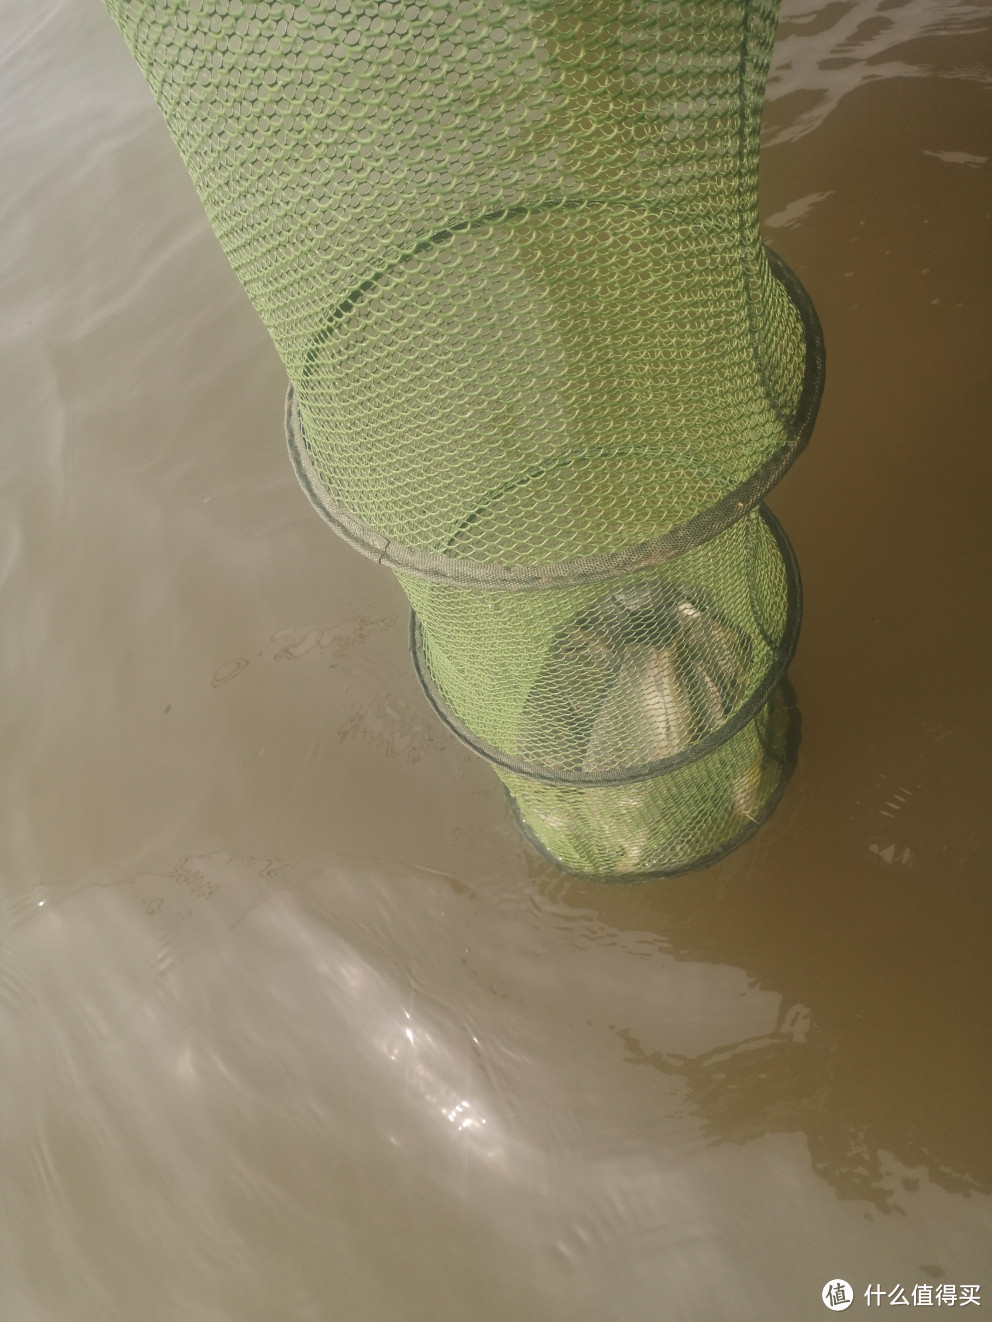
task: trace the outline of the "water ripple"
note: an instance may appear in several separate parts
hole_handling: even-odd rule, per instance
[[[971,63],[935,68],[942,38],[968,35],[989,30],[990,20],[988,5],[970,0],[909,0],[895,7],[890,0],[845,0],[825,5],[807,0],[784,0],[768,83],[766,145],[795,141],[818,129],[846,96],[869,83],[891,78],[952,77],[992,84],[992,74],[987,68]],[[781,123],[785,108],[777,109],[775,104],[791,97],[803,108]]]

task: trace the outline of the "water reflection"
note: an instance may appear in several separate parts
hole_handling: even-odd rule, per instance
[[[837,0],[825,4],[820,0],[784,0],[766,97],[772,108],[771,125],[767,127],[767,146],[794,141],[819,128],[843,98],[868,83],[890,78],[953,77],[988,84],[992,79],[988,67],[970,51],[966,41],[948,52],[949,38],[967,38],[988,29],[988,6],[968,0]]]

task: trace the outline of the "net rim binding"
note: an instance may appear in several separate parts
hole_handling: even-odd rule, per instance
[[[439,553],[419,551],[380,533],[332,501],[314,465],[303,430],[294,388],[291,383],[286,396],[285,431],[291,462],[303,491],[319,514],[344,541],[369,558],[398,572],[438,584],[502,591],[529,591],[594,583],[660,565],[713,538],[755,508],[806,447],[816,419],[825,379],[825,350],[822,329],[812,301],[796,275],[776,253],[765,245],[764,250],[773,274],[784,287],[800,317],[805,335],[804,379],[789,440],[738,487],[685,522],[652,539],[618,551],[532,566],[450,557]]]
[[[783,676],[780,682],[788,718],[783,756],[779,758],[765,750],[782,767],[779,781],[766,801],[760,816],[749,822],[733,837],[715,850],[674,868],[624,873],[589,873],[570,868],[559,860],[539,839],[523,817],[514,797],[505,785],[504,790],[517,826],[530,845],[545,859],[567,875],[580,880],[611,885],[633,885],[641,882],[676,877],[701,870],[722,861],[750,840],[774,814],[790,782],[798,761],[802,720],[794,688],[788,678]]]
[[[798,640],[802,615],[802,588],[800,572],[794,550],[780,523],[768,507],[762,504],[759,512],[775,541],[784,563],[787,586],[786,620],[782,635],[764,675],[750,695],[723,724],[690,746],[655,762],[622,768],[599,774],[563,771],[527,762],[496,748],[477,736],[449,707],[433,682],[424,653],[421,623],[415,612],[411,610],[409,644],[416,676],[424,695],[438,717],[456,738],[475,753],[502,770],[549,786],[604,787],[635,783],[672,773],[715,751],[752,721],[770,699],[792,660]]]

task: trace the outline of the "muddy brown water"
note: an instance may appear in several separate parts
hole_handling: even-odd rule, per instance
[[[404,600],[390,576],[337,542],[310,510],[289,468],[282,439],[283,370],[215,242],[142,79],[97,0],[1,0],[0,72],[2,424],[0,868],[5,909],[0,990],[3,1057],[0,1316],[13,1322],[551,1322],[801,1322],[827,1315],[820,1290],[834,1276],[854,1286],[852,1314],[890,1304],[888,1291],[979,1286],[980,1308],[992,1308],[989,668],[989,346],[992,12],[952,0],[787,0],[770,85],[761,189],[767,236],[812,293],[828,336],[828,387],[812,445],[771,499],[796,546],[807,590],[804,628],[793,674],[805,721],[801,766],[777,814],[749,846],[716,867],[681,880],[613,888],[564,878],[523,843],[491,772],[439,728],[418,692],[407,656]]]

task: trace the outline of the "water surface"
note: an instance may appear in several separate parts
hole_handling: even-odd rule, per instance
[[[804,568],[808,612],[793,674],[805,719],[802,764],[774,820],[735,857],[693,878],[617,889],[566,879],[533,854],[515,830],[496,778],[438,726],[416,688],[407,653],[404,599],[390,576],[333,539],[297,488],[282,443],[283,370],[223,257],[141,77],[97,0],[0,0],[0,274],[2,677],[0,848],[4,910],[0,1013],[5,1064],[0,1312],[16,1322],[305,1322],[336,1318],[372,1322],[800,1322],[825,1316],[819,1290],[834,1275],[865,1286],[980,1283],[992,1308],[992,1032],[989,985],[989,410],[992,19],[986,6],[944,0],[787,2],[769,92],[761,195],[767,237],[810,288],[828,336],[829,384],[811,447],[772,498]]]

